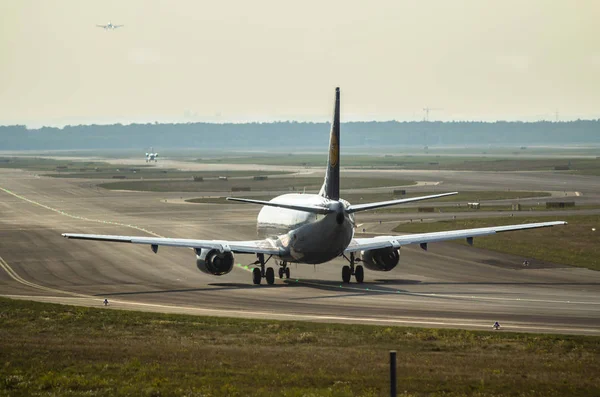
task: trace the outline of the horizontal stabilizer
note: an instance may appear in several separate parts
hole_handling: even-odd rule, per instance
[[[390,206],[407,203],[437,198],[454,195],[458,194],[458,192],[451,192],[445,193],[432,195],[409,198],[394,200],[380,202],[368,203],[364,204],[350,205],[347,210],[348,213],[352,213],[362,211],[380,208]]]
[[[237,198],[227,197],[227,200],[261,205],[265,206],[269,206],[301,211],[312,213],[321,214],[327,214],[335,211],[325,207],[312,206],[308,205],[303,205],[287,204],[268,201],[256,200],[251,199]]]

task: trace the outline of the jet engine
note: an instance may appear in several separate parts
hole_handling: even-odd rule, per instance
[[[362,262],[367,269],[374,271],[389,271],[395,268],[399,262],[400,255],[399,250],[392,248],[384,248],[380,249],[363,251],[361,253]]]
[[[226,274],[232,271],[234,264],[234,254],[231,252],[221,252],[218,250],[213,249],[209,250],[205,249],[196,250],[196,264],[198,269],[204,273],[218,276]]]

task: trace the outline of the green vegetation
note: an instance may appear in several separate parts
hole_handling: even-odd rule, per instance
[[[600,215],[593,215],[561,216],[557,214],[551,217],[536,216],[536,217],[469,219],[422,223],[401,224],[394,229],[395,232],[420,233],[513,224],[542,222],[557,220],[567,221],[569,225],[539,229],[496,234],[492,236],[476,238],[474,243],[477,247],[555,263],[600,270]]]
[[[219,150],[235,151],[256,148],[263,150],[290,148],[327,148],[330,126],[328,122],[310,122],[282,121],[278,122],[218,123],[194,122],[176,124],[172,123],[161,123],[63,126],[62,128],[48,127],[29,129],[24,125],[0,126],[0,140],[3,144],[3,150],[70,150],[119,148],[139,151],[141,144],[150,144],[162,154],[167,147],[170,155],[174,147],[185,148],[197,147],[200,153],[209,153]],[[547,147],[563,148],[577,142],[579,147],[586,145],[591,148],[600,144],[600,120],[577,120],[573,121],[553,122],[544,121],[530,122],[511,121],[479,122],[454,121],[450,122],[430,121],[379,121],[341,123],[343,148],[360,148],[364,151],[380,152],[391,147],[414,148],[418,145],[434,144],[468,147],[514,147],[518,151],[520,146],[543,143]]]
[[[463,155],[450,156],[446,155],[355,155],[349,154],[343,156],[341,164],[345,167],[392,168],[398,169],[486,171],[552,171],[556,168],[565,172],[592,175],[600,175],[600,158],[527,158],[524,152],[521,156],[503,157],[480,155],[467,156]],[[300,166],[324,166],[326,159],[326,154],[290,154],[288,155],[240,155],[228,157],[199,159],[195,161],[206,163],[251,164]]]
[[[422,206],[428,206],[428,202],[434,203],[447,202],[463,203],[474,201],[516,199],[536,197],[546,197],[551,195],[545,192],[505,191],[464,191],[454,196],[450,196],[422,202]],[[427,195],[436,194],[435,192],[411,192],[404,195],[394,195],[391,191],[386,193],[354,193],[342,194],[342,198],[349,201],[352,204],[366,203]],[[218,203],[216,204],[233,203],[224,200],[224,197],[205,197],[186,200],[193,203]],[[414,212],[417,208],[404,208],[400,207],[393,207],[400,212]],[[262,200],[270,200],[274,196],[263,195],[259,196],[251,196],[255,199]],[[446,206],[447,210],[466,210],[466,207]],[[503,207],[510,210],[511,206]]]
[[[516,333],[292,322],[187,316],[66,306],[0,298],[0,395],[13,396],[49,395],[96,396],[388,396],[388,350],[398,350],[398,390],[406,396],[442,395],[447,396],[549,396],[582,395],[596,396],[600,394],[600,337],[523,334]]]
[[[254,180],[250,179],[238,180],[233,179],[227,180],[206,180],[202,182],[195,182],[190,180],[182,181],[135,181],[106,183],[98,185],[105,189],[118,190],[154,191],[161,192],[203,192],[230,191],[238,189],[250,189],[250,191],[291,191],[300,192],[305,191],[317,191],[323,183],[323,177],[299,177],[291,176],[287,178],[270,178],[266,180]],[[384,178],[367,178],[351,177],[341,179],[341,188],[346,189],[411,185],[413,181]]]

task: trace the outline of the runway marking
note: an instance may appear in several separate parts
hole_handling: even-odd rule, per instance
[[[585,305],[600,305],[600,301],[595,302],[556,300],[549,300],[525,298],[494,297],[471,295],[458,295],[438,293],[429,293],[409,292],[397,290],[384,290],[365,286],[364,288],[348,286],[341,284],[339,286],[340,289],[364,292],[370,292],[393,295],[402,295],[422,297],[456,298],[463,299],[469,299],[497,301],[536,303],[576,304]],[[337,287],[324,284],[297,279],[292,281],[286,281],[289,283],[298,283],[317,286],[320,287],[327,287],[335,290]]]
[[[0,267],[14,280],[21,284],[35,289],[39,289],[48,292],[63,294],[71,295],[77,297],[90,298],[90,295],[85,295],[67,291],[52,288],[40,285],[24,279],[15,272],[2,257],[0,257]]]
[[[340,322],[347,321],[354,322],[408,325],[435,326],[445,326],[461,328],[467,327],[476,328],[490,328],[489,324],[484,325],[485,320],[474,320],[460,319],[453,321],[447,321],[437,318],[421,318],[405,317],[383,318],[306,314],[296,314],[225,309],[214,309],[184,306],[177,306],[129,301],[111,300],[112,306],[116,303],[126,306],[139,307],[150,307],[158,309],[167,309],[171,312],[185,312],[189,315],[194,311],[197,315],[211,313],[218,317],[233,317],[237,315],[243,318],[266,318],[279,320],[283,318],[291,320],[303,321],[336,321]],[[595,328],[579,328],[555,327],[521,324],[517,324],[502,328],[506,331],[512,331],[525,330],[538,332],[564,332],[571,333],[575,332],[596,334],[599,330]],[[76,300],[82,298],[70,298],[45,296],[1,295],[10,298],[40,300]],[[109,308],[120,310],[113,306]]]
[[[81,220],[90,222],[106,224],[127,227],[147,233],[156,237],[165,238],[161,235],[141,227],[135,225],[119,223],[119,222],[99,220],[70,214],[66,212],[46,205],[32,200],[11,191],[7,189],[0,187],[0,190],[17,198],[34,205],[44,208],[48,210],[73,219]]]
[[[513,302],[536,303],[572,304],[587,305],[600,305],[600,301],[593,301],[589,302],[583,301],[549,300],[526,298],[492,297],[487,296],[467,295],[461,295],[433,293],[405,292],[405,291],[388,289],[386,290],[370,287],[366,283],[364,288],[354,287],[348,285],[340,284],[339,289],[364,292],[372,292],[382,294],[412,296],[421,297],[444,298],[497,301]],[[333,290],[338,288],[333,285],[329,285],[317,282],[291,278],[285,281],[288,283],[296,283],[321,287],[325,287]],[[253,270],[247,265],[242,265],[238,263],[237,266],[241,269],[250,272]]]

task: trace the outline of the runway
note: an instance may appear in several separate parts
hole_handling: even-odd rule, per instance
[[[274,286],[252,286],[250,271],[244,266],[254,261],[253,256],[237,255],[238,264],[228,276],[216,277],[203,274],[195,268],[195,257],[192,250],[162,247],[156,255],[148,247],[124,244],[66,240],[59,235],[64,232],[141,235],[207,239],[256,239],[255,222],[259,208],[254,206],[206,204],[184,205],[169,202],[181,198],[182,193],[121,192],[98,189],[93,181],[40,177],[30,172],[0,168],[0,294],[20,298],[100,307],[104,298],[109,298],[110,308],[258,318],[477,329],[488,329],[498,320],[506,331],[600,334],[600,273],[563,264],[537,263],[526,270],[518,266],[522,258],[447,243],[431,244],[428,253],[416,247],[402,248],[399,267],[388,273],[366,271],[364,284],[340,285],[342,259],[318,266],[292,265],[292,280],[277,280]],[[585,203],[600,202],[600,184],[597,177],[533,173],[438,173],[410,172],[412,178],[442,182],[436,189],[499,190],[555,190],[558,183],[566,190],[580,192]],[[407,214],[361,214],[356,223],[384,221],[383,229],[405,218]],[[407,179],[407,173],[393,173],[400,179]]]

